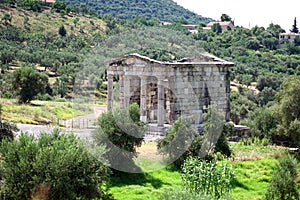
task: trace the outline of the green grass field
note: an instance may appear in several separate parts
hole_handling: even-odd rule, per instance
[[[222,161],[223,162],[229,162],[234,166],[236,177],[236,183],[231,193],[232,197],[238,200],[259,199],[263,199],[272,176],[273,171],[277,163],[277,159],[283,155],[287,151],[283,148],[266,146],[268,147],[260,146],[245,146],[236,144],[232,146],[235,157]],[[133,200],[152,199],[150,200],[160,199],[160,195],[164,192],[173,189],[181,188],[182,186],[180,170],[174,170],[171,165],[152,172],[141,174],[127,174],[121,177],[113,177],[111,183],[111,192],[117,200],[126,200],[130,199]],[[136,160],[137,165],[144,169],[148,170],[149,168],[158,168],[163,167],[157,162],[157,158],[153,158],[151,154],[149,159],[145,158]],[[145,145],[147,149],[153,144],[154,147],[155,143]]]

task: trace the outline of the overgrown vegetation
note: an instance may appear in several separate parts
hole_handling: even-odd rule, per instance
[[[299,185],[295,182],[298,175],[297,174],[297,162],[292,156],[288,155],[280,159],[279,163],[276,168],[266,194],[266,200],[293,199],[299,199]]]
[[[104,145],[108,150],[105,156],[108,160],[112,169],[115,170],[115,173],[128,172],[140,172],[140,169],[135,166],[132,159],[136,156],[136,148],[142,145],[143,139],[144,134],[146,130],[145,123],[140,121],[140,110],[138,105],[134,103],[129,106],[128,109],[116,109],[103,114],[101,116],[98,120],[99,128],[93,135],[94,142],[98,145]]]
[[[72,199],[81,198],[85,199],[98,198],[109,198],[110,196],[106,190],[105,182],[109,175],[109,169],[102,163],[106,160],[97,160],[88,152],[83,142],[72,134],[68,135],[59,133],[56,129],[52,134],[41,133],[38,138],[22,133],[15,141],[4,140],[0,145],[1,164],[0,165],[1,189],[0,193],[1,199]],[[98,159],[106,152],[103,147],[102,152],[98,151]]]
[[[213,161],[208,162],[204,160],[200,160],[197,158],[188,158],[184,163],[182,167],[182,174],[183,184],[186,190],[190,192],[195,194],[199,193],[212,196],[214,198],[219,199],[222,197],[229,195],[231,189],[233,188],[235,176],[234,175],[234,171],[232,167],[226,163],[216,163]]]
[[[226,137],[232,130],[232,126],[231,126],[223,121],[221,116],[214,106],[209,106],[208,112],[205,116],[204,129],[204,133],[200,134],[192,124],[190,119],[181,117],[175,121],[174,125],[167,131],[165,137],[157,142],[157,147],[159,152],[167,156],[170,161],[171,159],[175,166],[180,167],[189,156],[205,158],[209,160],[213,159],[216,156],[213,154],[218,152],[225,157],[231,157],[231,152]]]
[[[2,120],[2,106],[0,103],[0,142],[5,139],[9,140],[13,140],[15,136],[15,133],[18,129],[15,124],[11,123],[7,121]]]

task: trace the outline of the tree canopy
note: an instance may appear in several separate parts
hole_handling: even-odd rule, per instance
[[[95,10],[99,14],[109,14],[115,17],[128,20],[129,19],[131,20],[143,16],[148,20],[153,19],[160,21],[164,21],[173,22],[183,20],[185,20],[191,23],[199,24],[201,22],[207,22],[213,19],[203,17],[180,6],[172,0],[137,0],[133,1],[123,0],[115,1],[117,0],[108,0],[102,1],[92,0],[88,1],[80,0],[64,0],[67,4],[81,6],[79,5],[84,5],[89,8]]]
[[[293,27],[292,25],[292,29],[289,30],[294,33],[299,33],[299,30],[297,26],[297,21],[295,16]]]
[[[33,97],[40,93],[43,94],[45,91],[46,86],[48,82],[48,77],[46,74],[38,72],[34,68],[30,67],[22,67],[13,72],[12,77],[12,87],[15,89],[19,96],[19,102],[24,103],[26,103],[33,99]]]

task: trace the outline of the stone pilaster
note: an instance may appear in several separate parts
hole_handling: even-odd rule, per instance
[[[164,79],[162,77],[158,77],[158,85],[157,83],[158,89],[158,102],[157,117],[158,125],[159,127],[163,127],[164,125],[165,116],[164,103]]]
[[[125,108],[129,107],[130,101],[130,95],[131,97],[130,90],[130,77],[125,75],[123,78],[123,80],[124,86],[123,84],[124,92],[124,96],[123,107]]]
[[[140,120],[144,122],[147,120],[147,114],[146,116],[147,108],[147,77],[145,76],[141,76],[140,79]]]
[[[113,108],[113,75],[108,75],[108,89],[107,87],[108,91],[108,96],[107,100],[108,102],[107,106],[108,104],[107,108],[108,110],[112,110]]]

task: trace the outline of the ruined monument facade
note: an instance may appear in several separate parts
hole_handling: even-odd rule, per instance
[[[207,110],[208,105],[214,104],[224,115],[225,119],[229,122],[230,108],[230,69],[234,64],[206,54],[200,55],[194,58],[187,58],[174,62],[162,62],[137,54],[131,54],[111,61],[107,67],[108,87],[108,110],[112,110],[114,101],[113,97],[114,87],[114,82],[118,81],[120,87],[118,87],[120,107],[125,108],[135,102],[140,106],[141,120],[155,123],[159,126],[166,124],[171,124],[180,116],[187,116],[192,117],[196,125],[203,123],[203,115]]]

